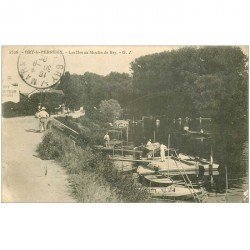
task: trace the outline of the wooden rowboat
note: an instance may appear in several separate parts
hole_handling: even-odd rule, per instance
[[[171,199],[186,200],[193,199],[198,196],[200,197],[204,197],[206,193],[205,192],[203,189],[190,189],[186,187],[177,185],[172,185],[168,187],[152,187],[148,188],[148,190],[152,198],[153,197],[164,198]]]
[[[173,156],[172,157],[172,158],[180,161],[186,164],[192,165],[192,164],[194,165],[198,163],[200,165],[198,166],[203,166],[205,170],[209,169],[210,161],[209,161],[206,159],[198,157],[194,157],[184,154],[180,153],[178,156],[178,158]],[[218,170],[219,166],[219,164],[213,162],[213,170]]]
[[[175,182],[172,178],[168,177],[167,177],[164,175],[158,174],[154,174],[156,175],[145,175],[143,176],[146,181],[150,182],[150,185],[154,186],[155,184],[163,186],[166,186],[174,184]]]

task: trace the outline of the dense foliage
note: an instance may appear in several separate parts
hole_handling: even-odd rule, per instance
[[[118,101],[121,105],[125,105],[131,98],[132,94],[132,78],[128,74],[124,73],[111,72],[108,76],[103,76],[93,73],[87,72],[82,75],[71,74],[67,71],[61,79],[61,83],[59,88],[64,91],[65,95],[65,100],[67,104],[71,108],[78,108],[82,106],[89,108],[90,107],[98,107],[102,100],[114,99]]]
[[[100,104],[100,108],[99,109],[101,113],[102,113],[105,118],[105,120],[109,122],[113,122],[121,117],[122,111],[122,109],[120,105],[117,100],[111,99],[109,100],[102,100]]]
[[[57,108],[61,103],[62,105],[63,97],[61,94],[46,92],[48,93],[36,93],[32,94],[28,99],[28,96],[21,95],[20,98],[20,102],[18,103],[7,102],[2,105],[3,109],[3,117],[23,116],[34,115],[37,111],[39,103],[42,103],[43,106],[45,106],[48,112],[51,113],[55,112],[55,108]]]
[[[77,139],[77,144],[81,146],[86,146],[99,145],[103,144],[103,139],[104,135],[109,128],[110,127],[100,116],[99,120],[95,115],[95,119],[91,119],[91,116],[85,115],[85,116],[75,119],[71,117],[57,117],[56,119],[58,120],[67,126],[73,129],[77,132],[79,133],[79,135]]]
[[[171,117],[196,116],[211,117],[228,122],[233,121],[246,120],[247,115],[248,78],[247,58],[239,47],[201,47],[199,48],[185,47],[178,50],[149,55],[138,58],[132,63],[131,68],[133,72],[133,85],[137,97],[131,104],[132,109],[137,113],[158,114],[165,114]]]

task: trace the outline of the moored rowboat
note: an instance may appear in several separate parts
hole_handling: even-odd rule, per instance
[[[157,184],[158,185],[171,185],[175,182],[174,181],[172,178],[164,176],[165,175],[158,174],[154,174],[156,175],[144,175],[144,179],[150,182],[151,185]]]
[[[148,190],[151,196],[154,197],[162,198],[175,199],[179,199],[186,200],[193,199],[198,196],[201,198],[206,194],[204,190],[202,189],[192,189],[185,187],[176,185],[172,185],[168,187],[152,187],[148,188]]]

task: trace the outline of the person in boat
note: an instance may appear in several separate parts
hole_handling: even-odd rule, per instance
[[[165,152],[167,149],[167,147],[162,143],[160,146],[160,150],[161,162],[164,162],[165,160]]]
[[[110,138],[108,133],[107,131],[104,137],[105,147],[110,147]]]
[[[146,145],[147,146],[151,146],[152,142],[151,143],[151,139],[149,139]]]

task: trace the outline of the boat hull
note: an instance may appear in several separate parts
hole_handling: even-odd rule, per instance
[[[171,185],[173,186],[165,187],[152,187],[148,188],[151,197],[158,198],[163,198],[181,200],[187,200],[194,199],[194,195],[196,198],[198,194],[199,197],[203,197],[205,193],[204,194],[204,190],[200,189],[190,189],[186,187]]]
[[[163,175],[156,174],[154,175],[145,175],[143,176],[146,181],[149,182],[150,186],[155,186],[153,185],[161,186],[159,185],[163,186],[167,186],[171,185],[175,183],[172,179]]]

